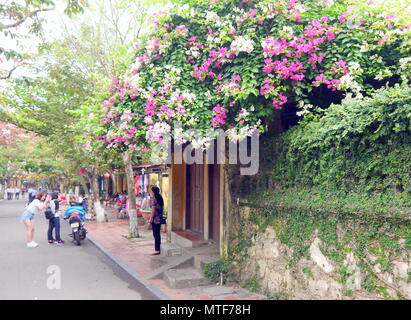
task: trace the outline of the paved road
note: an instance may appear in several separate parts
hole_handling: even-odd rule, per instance
[[[62,220],[61,235],[66,244],[61,246],[47,244],[47,233],[48,223],[43,214],[35,217],[35,241],[40,245],[36,248],[26,248],[25,228],[19,218],[24,208],[24,202],[15,200],[0,200],[0,300],[17,299],[25,300],[66,299],[70,300],[75,299],[125,299],[129,300],[150,299],[157,299],[146,288],[113,262],[91,243],[87,239],[79,247],[72,243],[69,236],[70,230],[67,222]],[[58,286],[58,275],[59,271],[61,276],[61,289],[48,289],[47,284]]]

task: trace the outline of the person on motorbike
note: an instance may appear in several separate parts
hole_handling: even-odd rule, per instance
[[[85,227],[85,218],[86,212],[79,202],[70,202],[71,206],[65,211],[64,216],[64,220],[68,220],[72,231],[72,233],[68,236],[73,237],[73,241],[80,245],[80,241],[86,239],[87,230]]]
[[[68,208],[65,212],[64,216],[64,220],[66,220],[70,218],[72,214],[78,213],[75,215],[78,215],[81,221],[84,222],[85,220],[85,215],[86,213],[83,207],[79,205],[76,204]]]

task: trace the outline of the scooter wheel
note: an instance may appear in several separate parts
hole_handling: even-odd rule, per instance
[[[80,246],[81,242],[80,237],[80,235],[78,231],[74,233],[74,239],[77,245]]]

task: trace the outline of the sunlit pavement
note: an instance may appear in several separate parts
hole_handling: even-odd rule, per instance
[[[39,243],[38,248],[26,248],[25,228],[20,218],[25,206],[24,200],[2,200],[0,204],[0,299],[19,299],[30,300],[37,299],[41,300],[48,299],[158,299],[152,294],[145,287],[108,258],[88,240],[83,241],[80,247],[76,246],[68,235],[70,231],[67,221],[61,220],[61,236],[66,242],[62,247],[55,244],[49,245],[47,241],[47,235],[48,223],[43,214],[35,217],[35,242]]]

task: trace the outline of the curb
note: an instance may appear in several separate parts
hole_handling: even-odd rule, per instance
[[[87,239],[94,245],[99,249],[114,262],[118,265],[132,277],[136,280],[142,284],[153,294],[161,300],[173,300],[166,295],[160,290],[156,287],[148,282],[144,277],[136,271],[131,268],[125,263],[115,255],[109,251],[91,236],[87,233]]]

